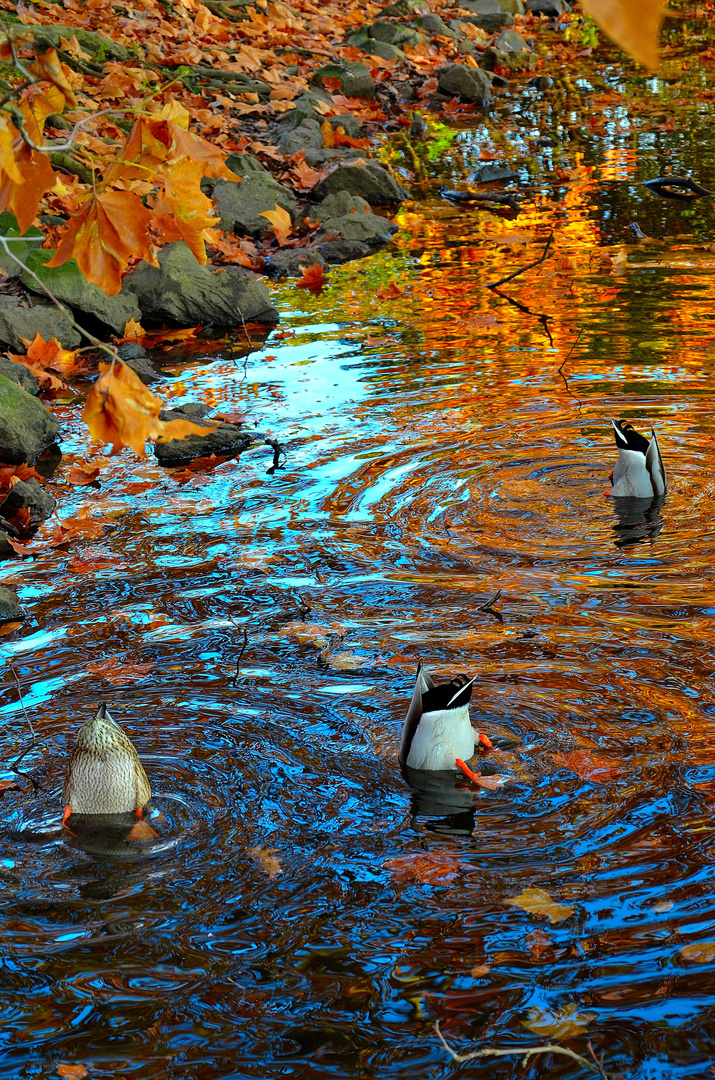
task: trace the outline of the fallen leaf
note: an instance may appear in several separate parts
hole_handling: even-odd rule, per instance
[[[621,774],[621,770],[605,759],[600,759],[594,756],[586,749],[578,749],[566,754],[553,754],[552,759],[556,764],[571,770],[581,778],[596,784],[607,784],[613,780]]]
[[[399,297],[403,294],[403,290],[398,287],[393,280],[388,286],[383,286],[378,289],[375,295],[380,299],[386,300],[391,299],[395,299]]]
[[[422,853],[402,856],[386,860],[385,866],[396,881],[405,882],[418,881],[424,884],[438,885],[452,880],[459,876],[461,869],[461,863],[458,856],[448,853],[435,852],[435,853]]]
[[[139,322],[132,317],[125,325],[122,338],[117,339],[119,343],[135,341],[145,336],[146,332]]]
[[[276,849],[267,849],[260,847],[248,848],[248,853],[266,873],[270,880],[273,880],[282,873],[280,860],[276,856]]]
[[[539,959],[544,952],[548,951],[552,944],[552,939],[548,934],[539,929],[534,929],[525,939],[525,943],[534,956]]]
[[[10,780],[0,781],[0,796],[2,796],[6,790],[20,790],[18,786],[14,781]]]
[[[675,903],[671,900],[672,901],[663,901],[656,903],[652,908],[653,913],[664,913],[668,912],[673,909]]]
[[[287,624],[278,631],[278,635],[292,637],[301,644],[312,644],[319,650],[326,647],[329,639],[333,634],[345,634],[345,628],[341,625],[335,623],[328,627],[313,623],[294,622]]]
[[[483,964],[474,967],[470,969],[470,975],[475,978],[480,978],[485,976],[491,969],[492,965],[487,964]]]
[[[33,63],[28,70],[39,79],[51,82],[62,94],[67,104],[71,107],[77,106],[77,99],[67,77],[71,75],[70,69],[60,62],[56,49],[52,47],[37,56]]]
[[[157,666],[155,661],[123,663],[118,657],[110,657],[100,661],[91,662],[86,665],[86,672],[100,678],[113,685],[120,686],[143,680],[145,676]]]
[[[547,892],[539,888],[528,888],[518,896],[503,900],[506,904],[519,907],[531,914],[541,917],[547,917],[552,924],[559,923],[570,917],[574,911],[574,907],[560,904],[552,899]]]
[[[296,282],[297,287],[307,289],[316,295],[320,295],[326,283],[324,275],[324,267],[316,262],[304,267],[302,271],[302,276]]]
[[[571,1003],[558,1010],[553,1011],[547,1008],[531,1008],[528,1013],[528,1019],[522,1022],[524,1026],[537,1035],[561,1040],[582,1034],[597,1014],[582,1011],[577,1004]]]
[[[127,835],[127,839],[134,841],[143,842],[149,841],[158,837],[159,833],[143,819],[139,819],[135,824]]]
[[[292,220],[290,214],[276,203],[273,211],[264,211],[259,215],[267,219],[273,227],[274,234],[279,246],[283,246],[286,242],[292,231]]]
[[[91,484],[95,482],[100,472],[100,466],[85,462],[80,463],[72,466],[67,473],[67,479],[69,483],[78,486],[82,486]]]
[[[64,1080],[83,1080],[88,1074],[88,1070],[82,1064],[58,1064],[57,1071],[59,1075]]]
[[[715,941],[707,942],[695,943],[681,947],[679,950],[680,955],[685,959],[698,963],[709,963],[715,960]]]

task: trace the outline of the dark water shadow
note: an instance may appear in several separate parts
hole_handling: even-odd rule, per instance
[[[474,830],[475,814],[474,795],[452,770],[444,771],[417,770],[403,766],[403,775],[412,790],[411,812],[413,819],[424,819],[425,826],[429,831],[445,835],[470,836]]]
[[[616,535],[615,546],[620,547],[630,546],[646,540],[655,541],[665,523],[659,512],[664,503],[664,495],[651,498],[615,497],[612,501],[617,521],[613,526]]]

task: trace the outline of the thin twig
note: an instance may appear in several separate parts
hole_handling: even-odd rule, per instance
[[[37,736],[31,720],[25,707],[19,679],[14,666],[10,664],[10,669],[14,677],[18,692],[20,702],[24,715],[29,727],[33,740]]]
[[[236,685],[240,672],[240,663],[246,649],[248,641],[248,633],[244,626],[243,631],[243,641],[241,649],[236,662],[236,670],[234,678],[234,685]]]
[[[21,111],[14,105],[7,102],[3,107],[12,114],[14,123],[23,141],[33,150],[47,153],[64,152],[72,148],[76,134],[83,125],[98,117],[116,111],[109,109],[103,110],[92,114],[77,121],[71,131],[66,142],[61,144],[41,145],[36,144],[27,134],[24,127],[25,119]]]
[[[477,608],[478,611],[491,612],[493,603],[496,603],[502,594],[502,590],[501,588],[496,591],[496,593],[492,596],[485,602]]]
[[[514,279],[529,270],[541,264],[546,258],[554,235],[554,231],[552,231],[548,238],[543,251],[541,255],[538,259],[507,276],[495,282],[487,284],[486,287],[491,289],[502,285]]]
[[[570,389],[567,378],[563,372],[564,367],[571,357],[583,334],[583,328],[580,328],[578,334],[567,355],[559,367],[557,372],[563,379],[567,393],[576,401],[580,411],[582,403]]]
[[[549,1053],[567,1056],[589,1071],[600,1074],[603,1080],[609,1080],[602,1067],[596,1067],[589,1061],[568,1048],[553,1044],[524,1048],[496,1049],[488,1048],[461,1055],[456,1053],[446,1041],[439,1028],[438,1020],[433,1026],[442,1044],[454,1061],[461,1063],[480,1058],[518,1056],[523,1057],[523,1064],[527,1064],[530,1057]]]

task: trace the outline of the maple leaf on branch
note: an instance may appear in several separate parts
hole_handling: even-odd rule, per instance
[[[203,173],[203,163],[183,157],[163,176],[163,189],[157,196],[153,206],[153,221],[166,241],[184,240],[202,265],[208,262],[203,231],[216,225],[219,220],[214,211],[212,201],[202,192],[200,184]]]
[[[193,435],[205,436],[215,429],[219,424],[203,427],[181,419],[163,421],[158,417],[162,406],[161,399],[149,391],[134,372],[124,364],[118,362],[113,365],[100,364],[100,376],[93,385],[84,408],[83,417],[95,442],[112,443],[112,452],[117,453],[125,446],[131,447],[139,456],[144,456],[146,441],[167,442]]]
[[[78,104],[73,90],[68,80],[70,69],[60,62],[59,57],[55,48],[49,48],[43,53],[38,55],[28,70],[39,79],[52,83],[62,94],[67,105],[74,107]]]

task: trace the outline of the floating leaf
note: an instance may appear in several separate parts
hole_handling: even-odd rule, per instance
[[[680,955],[685,959],[698,963],[709,963],[715,960],[715,941],[709,942],[701,942],[683,946],[679,950]]]
[[[552,899],[547,892],[539,888],[529,888],[516,897],[507,899],[503,902],[509,905],[519,907],[531,914],[549,919],[552,924],[560,923],[571,916],[574,911],[574,907],[560,904]]]
[[[156,668],[156,662],[152,661],[138,662],[123,662],[117,657],[110,657],[103,660],[90,663],[86,665],[87,673],[101,678],[110,684],[120,686],[143,680],[149,672]]]
[[[64,1080],[83,1080],[88,1074],[86,1067],[80,1064],[58,1064],[57,1071],[59,1075]]]
[[[596,1014],[583,1011],[574,1002],[558,1010],[553,1011],[547,1008],[531,1008],[528,1013],[528,1019],[522,1022],[529,1030],[540,1036],[557,1039],[565,1039],[584,1033]]]
[[[324,267],[315,262],[303,268],[301,277],[296,283],[297,287],[307,289],[316,295],[320,295],[326,283],[324,275]]]
[[[157,838],[159,834],[152,826],[142,819],[139,819],[135,824],[127,835],[127,839],[138,842],[146,842]]]
[[[258,847],[248,849],[248,853],[261,867],[272,881],[282,873],[280,861],[276,856],[276,850]]]
[[[385,866],[396,881],[405,882],[418,881],[425,884],[440,885],[457,878],[461,871],[461,863],[458,856],[443,852],[423,853],[402,856],[386,860]]]
[[[380,287],[377,291],[375,295],[380,299],[386,300],[395,299],[401,296],[404,291],[398,287],[394,281],[387,286]]]
[[[552,944],[552,939],[548,934],[539,929],[534,929],[525,939],[525,943],[534,956],[539,959],[544,952],[548,951]]]
[[[578,749],[566,754],[553,754],[552,759],[556,764],[571,770],[581,778],[597,784],[606,784],[612,781],[621,774],[621,770],[606,759],[601,759],[594,756],[586,749]]]
[[[68,482],[76,486],[85,486],[95,482],[100,472],[100,466],[84,462],[72,466],[67,473],[67,478]]]

